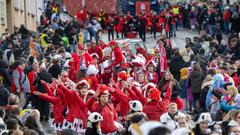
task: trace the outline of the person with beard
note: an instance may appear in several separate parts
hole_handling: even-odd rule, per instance
[[[51,83],[52,81],[52,75],[48,72],[46,71],[46,67],[44,62],[42,62],[39,68],[40,70],[40,72],[38,73],[36,78],[34,82],[33,83],[36,88],[37,91],[44,93],[46,93],[46,90],[44,86],[41,82],[42,81],[46,81],[44,82]],[[49,102],[46,101],[36,96],[33,96],[32,98],[33,102],[33,106],[34,104],[35,106],[34,108],[39,110],[41,114],[41,116],[40,120],[43,121],[48,121],[49,117],[50,109],[49,111],[50,107],[50,106]]]

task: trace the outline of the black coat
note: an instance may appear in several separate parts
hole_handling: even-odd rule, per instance
[[[46,91],[44,87],[41,82],[41,80],[46,81],[44,82],[51,83],[52,81],[52,75],[45,70],[43,70],[39,73],[38,74],[34,82],[35,87],[36,85],[37,90],[41,92],[46,93]]]
[[[180,71],[183,67],[185,63],[182,57],[180,56],[175,56],[175,58],[174,56],[170,62],[169,67],[170,72],[172,73],[174,78],[179,81],[180,79]]]
[[[10,95],[10,93],[8,89],[2,85],[0,85],[0,106],[6,106],[8,103],[8,98]]]
[[[3,76],[4,80],[3,79],[3,83],[6,88],[10,90],[11,84],[11,79],[10,74],[8,68],[8,66],[6,62],[2,60],[1,62],[0,60],[0,75]]]
[[[54,78],[58,78],[58,74],[59,76],[61,72],[61,67],[57,64],[55,64],[51,66],[48,71],[51,75],[52,74],[53,79]]]

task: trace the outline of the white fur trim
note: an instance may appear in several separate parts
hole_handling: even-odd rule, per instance
[[[99,57],[97,53],[93,53],[92,52],[91,57],[95,57],[94,56],[98,58],[99,60]]]
[[[83,84],[87,86],[87,89],[91,88],[90,87],[89,83],[85,80],[80,80],[82,81],[79,81],[77,85],[79,84]]]
[[[87,70],[87,75],[97,75],[99,71],[96,67],[97,66],[91,65],[90,64]]]

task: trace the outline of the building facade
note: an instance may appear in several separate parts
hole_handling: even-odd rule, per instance
[[[4,32],[5,29],[8,28],[10,32],[14,32],[15,27],[16,28],[19,28],[22,24],[29,30],[33,32],[35,32],[39,23],[40,19],[40,15],[41,15],[44,9],[44,0],[0,0],[0,14],[1,20],[0,33]]]

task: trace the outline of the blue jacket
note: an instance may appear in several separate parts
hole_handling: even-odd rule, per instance
[[[220,104],[220,109],[225,112],[228,112],[233,109],[238,110],[240,109],[238,106],[234,105],[232,106],[227,104],[227,101],[223,100]]]

